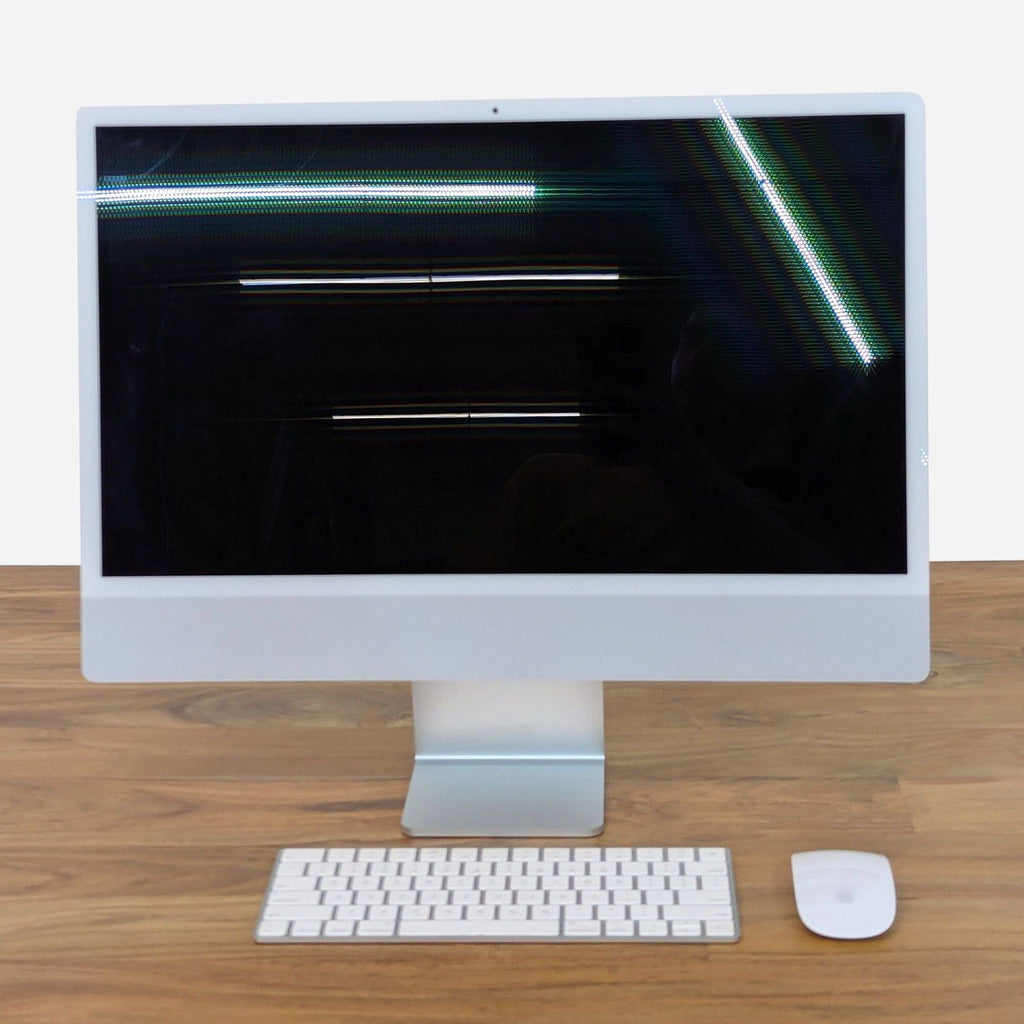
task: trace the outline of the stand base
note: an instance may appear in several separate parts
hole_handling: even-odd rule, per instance
[[[402,820],[402,829],[408,836],[596,836],[604,827],[604,759],[585,760],[416,760]]]

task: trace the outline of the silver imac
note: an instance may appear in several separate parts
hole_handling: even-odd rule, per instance
[[[402,828],[411,835],[594,835],[604,822],[603,680],[919,681],[929,673],[923,107],[917,96],[898,94],[595,100],[82,109],[78,122],[82,497],[82,669],[94,681],[412,680],[417,753]]]

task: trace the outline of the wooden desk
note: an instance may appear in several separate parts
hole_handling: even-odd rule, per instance
[[[277,685],[95,686],[78,673],[77,572],[72,567],[0,569],[0,1020],[14,1022],[386,1022],[670,1022],[1016,1024],[1024,1012],[1024,563],[934,566],[934,672],[923,686],[718,685],[607,687],[608,825],[600,842],[611,845],[672,844],[679,840],[732,846],[744,934],[735,946],[407,945],[383,947],[258,947],[250,936],[275,849],[283,845],[402,843],[398,822],[412,754],[409,695],[405,686]],[[796,921],[787,865],[791,851],[834,846],[884,851],[893,861],[900,898],[898,922],[883,939],[849,945],[815,938]]]

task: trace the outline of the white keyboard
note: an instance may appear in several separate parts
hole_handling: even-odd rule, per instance
[[[255,931],[257,943],[324,942],[498,941],[601,942],[736,942],[740,934],[730,851],[720,847],[404,847],[288,848],[279,852]]]

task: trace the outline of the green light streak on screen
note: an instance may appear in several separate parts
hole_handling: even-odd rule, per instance
[[[833,321],[842,330],[848,353],[866,368],[879,356],[879,346],[868,339],[863,304],[853,301],[851,286],[837,284],[843,277],[842,265],[829,248],[827,236],[815,224],[809,211],[801,210],[793,189],[787,186],[777,171],[769,173],[763,157],[756,152],[749,138],[721,100],[716,100],[724,130],[734,149],[753,178],[758,193],[762,196],[799,259],[832,314]],[[850,306],[857,306],[856,314]]]
[[[358,177],[321,174],[283,177],[267,175],[228,176],[100,177],[96,191],[81,194],[82,198],[95,200],[100,217],[112,217],[299,212],[480,212],[498,209],[507,211],[530,210],[538,190],[534,183],[509,176],[414,174],[398,176],[369,172]]]

